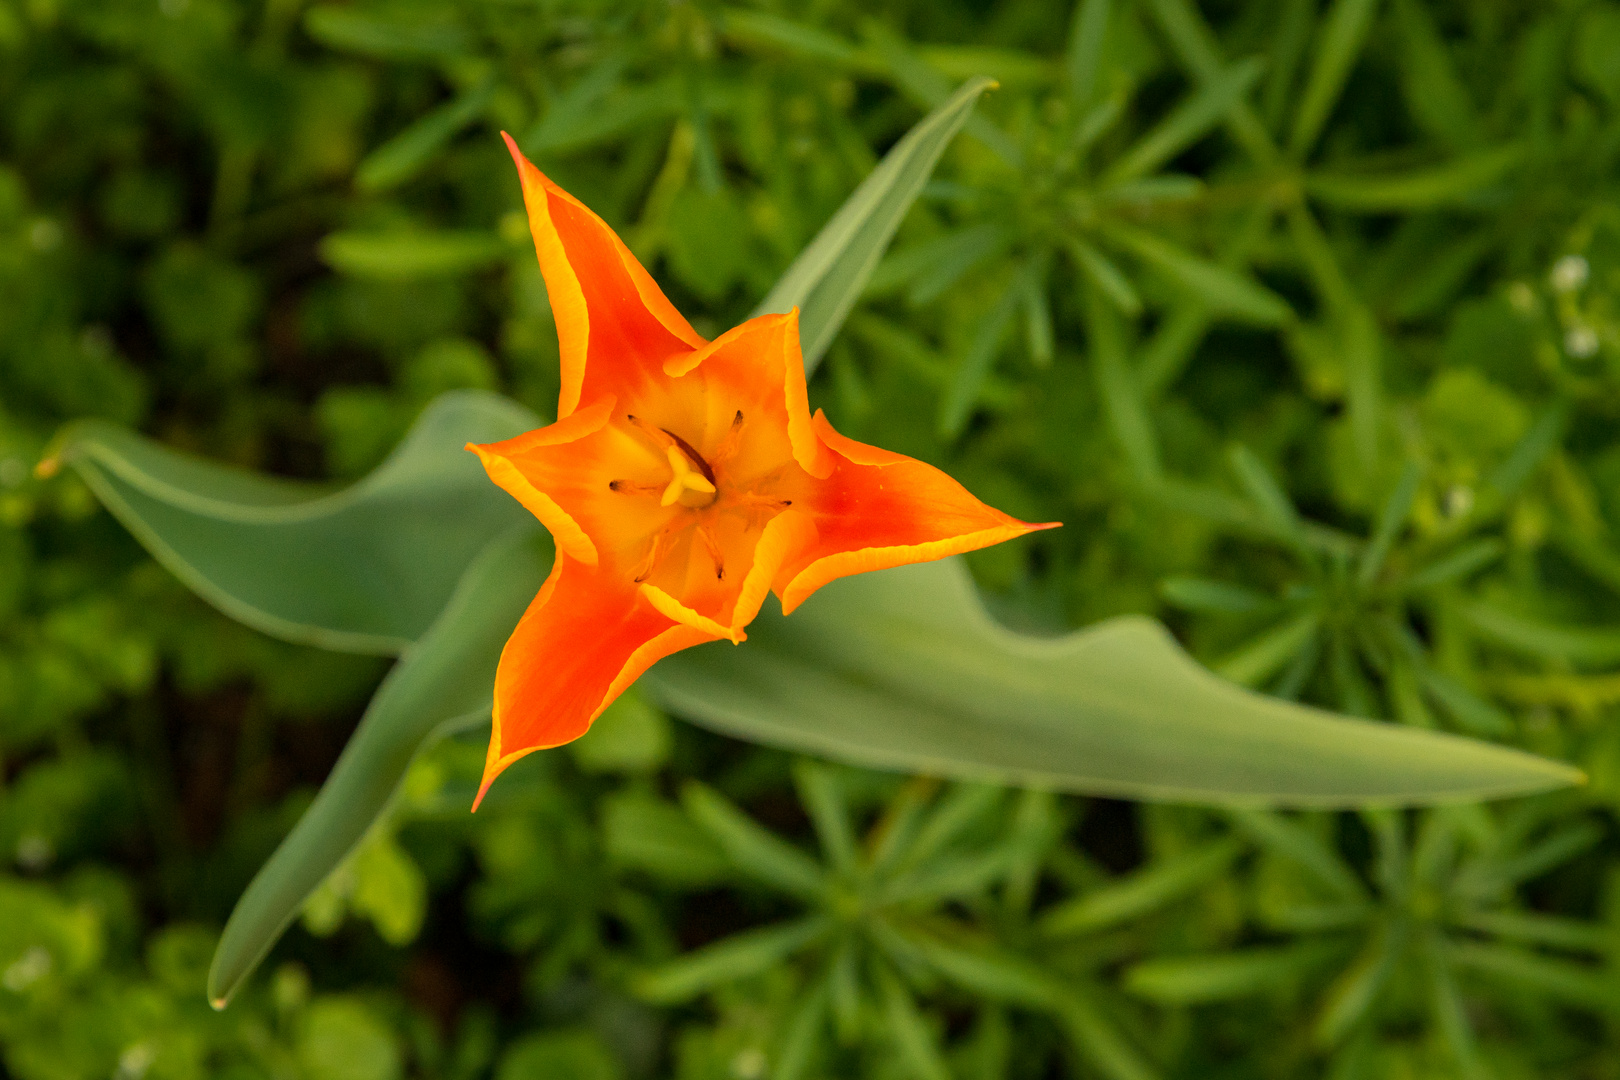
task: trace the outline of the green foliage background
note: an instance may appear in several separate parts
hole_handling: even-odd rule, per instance
[[[1620,1073],[1620,848],[1613,822],[1620,795],[1620,438],[1620,7],[1613,3],[1114,0],[720,6],[703,3],[0,0],[0,1062],[18,1080],[306,1076],[309,1080],[815,1077],[1611,1077]],[[811,387],[847,433],[941,464],[993,505],[1067,528],[974,555],[970,565],[997,614],[1021,630],[1052,632],[1126,611],[1158,614],[1213,668],[1242,683],[1348,712],[1497,739],[1581,764],[1587,789],[1499,805],[1341,815],[1220,811],[1065,798],[833,768],[709,736],[629,696],[575,747],[526,759],[469,818],[482,736],[446,740],[414,766],[395,815],[316,896],[260,977],[222,1014],[204,1000],[206,963],[229,907],[326,773],[384,665],[272,642],[211,611],[151,562],[74,477],[31,474],[62,421],[107,416],[208,457],[295,476],[351,480],[377,463],[431,397],[458,386],[500,389],[547,415],[556,395],[554,330],[498,129],[617,227],[703,333],[741,319],[892,141],[964,77],[1001,80],[952,148]]]

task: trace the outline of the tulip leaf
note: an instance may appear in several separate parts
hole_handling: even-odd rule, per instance
[[[506,438],[537,426],[540,422],[518,404],[492,394],[464,391],[441,396],[428,408],[389,458],[366,478],[343,490],[264,477],[192,458],[107,421],[87,420],[66,428],[54,460],[72,465],[121,522],[178,578],[225,613],[255,629],[289,640],[347,652],[396,654],[427,629],[443,608],[463,570],[492,535],[531,518],[519,505],[489,482],[475,455],[462,451],[466,442]]]
[[[925,117],[896,144],[801,253],[754,313],[786,312],[796,305],[801,309],[801,338],[807,374],[814,370],[867,283],[885,248],[922,188],[944,148],[963,125],[980,95],[994,83],[988,78],[971,79]]]
[[[383,683],[313,803],[249,885],[235,907],[219,941],[209,975],[208,995],[221,1008],[281,935],[308,897],[359,843],[383,812],[416,752],[441,733],[487,720],[496,665],[508,637],[551,566],[550,544],[537,524],[509,528],[471,561],[438,618],[415,645],[407,649]]]
[[[1515,750],[1424,730],[1344,718],[1244,690],[1213,675],[1188,657],[1158,623],[1139,617],[1116,618],[1056,640],[1025,637],[995,625],[980,604],[962,563],[954,560],[887,570],[834,582],[787,619],[767,610],[751,625],[745,645],[710,644],[666,658],[643,681],[667,707],[710,728],[754,741],[870,766],[1135,799],[1327,807],[1432,803],[1522,794],[1580,782],[1576,769]]]

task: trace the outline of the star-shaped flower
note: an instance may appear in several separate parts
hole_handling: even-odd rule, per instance
[[[616,234],[599,217],[537,170],[506,136],[520,175],[532,233],[558,328],[562,379],[556,423],[503,442],[473,446],[491,477],[540,519],[556,540],[555,566],[503,650],[496,679],[492,734],[479,799],[497,775],[520,756],[577,739],[615,698],[657,660],[686,647],[722,638],[739,644],[770,590],[789,613],[818,588],[837,577],[975,550],[1038,529],[983,504],[946,474],[925,463],[845,438],[808,406],[796,311],[753,318],[709,343],[691,328]]]

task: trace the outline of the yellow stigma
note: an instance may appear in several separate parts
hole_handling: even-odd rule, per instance
[[[686,455],[678,447],[672,446],[667,449],[667,457],[673,475],[660,500],[661,506],[668,507],[679,501],[685,506],[699,508],[712,502],[717,489],[702,473],[693,469]]]

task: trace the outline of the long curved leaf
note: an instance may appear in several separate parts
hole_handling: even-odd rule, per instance
[[[711,728],[754,741],[877,767],[1137,799],[1327,807],[1430,803],[1521,794],[1577,783],[1581,774],[1568,766],[1500,746],[1407,727],[1347,719],[1242,689],[1211,674],[1186,655],[1160,625],[1146,618],[1121,617],[1056,640],[1034,639],[1003,629],[986,615],[962,564],[954,560],[863,575],[831,584],[790,618],[764,612],[742,646],[707,645],[667,658],[643,680],[668,707]]]
[[[342,651],[394,654],[416,639],[437,617],[469,562],[493,535],[531,518],[516,502],[490,484],[475,455],[462,450],[465,442],[503,439],[540,425],[538,419],[514,402],[489,393],[462,391],[442,396],[430,405],[390,457],[367,477],[343,491],[271,478],[195,459],[106,421],[83,421],[64,430],[56,460],[72,465],[127,528],[175,575],[227,615],[276,637]]]
[[[218,944],[209,974],[208,997],[221,1008],[280,936],[308,896],[353,849],[382,813],[419,748],[444,731],[488,719],[497,660],[508,636],[542,582],[551,563],[550,545],[536,523],[513,528],[491,543],[469,565],[440,616],[415,645],[408,649],[383,683],[313,803],[250,884],[233,911]]]
[[[763,314],[801,308],[801,338],[807,374],[813,371],[864,288],[887,245],[927,179],[944,148],[963,125],[981,94],[995,83],[990,78],[971,79],[918,123],[894,146],[792,264],[754,313]]]

